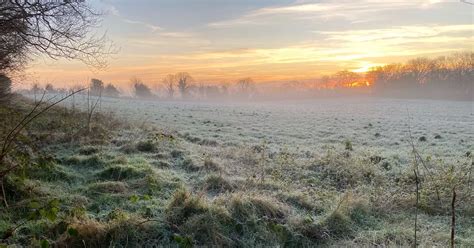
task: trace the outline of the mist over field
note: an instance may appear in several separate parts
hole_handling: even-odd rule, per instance
[[[0,1],[0,247],[361,247],[474,247],[474,67],[472,1],[416,0],[381,1],[375,0],[337,1],[325,0],[199,1],[144,0],[132,1]]]

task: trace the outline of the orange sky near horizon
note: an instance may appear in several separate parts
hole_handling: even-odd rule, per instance
[[[401,63],[416,57],[434,57],[462,51],[473,51],[474,27],[472,20],[472,7],[455,1],[417,1],[399,0],[394,2],[371,0],[343,1],[309,1],[271,0],[267,2],[251,3],[228,0],[225,6],[214,3],[216,10],[207,8],[204,2],[190,4],[189,9],[181,2],[139,0],[142,5],[135,6],[129,1],[110,2],[94,0],[93,5],[108,10],[102,28],[119,49],[118,53],[111,56],[107,70],[96,71],[77,61],[59,60],[55,61],[45,58],[37,58],[27,68],[23,87],[36,83],[44,84],[51,83],[61,88],[79,84],[87,84],[91,78],[98,78],[107,83],[113,83],[123,88],[128,87],[130,78],[137,77],[150,85],[158,85],[164,76],[182,71],[190,73],[199,83],[232,83],[243,77],[251,77],[257,82],[308,80],[343,70],[363,72],[372,67],[396,62]],[[181,19],[172,19],[175,8],[183,13]],[[225,10],[233,15],[224,16]]]

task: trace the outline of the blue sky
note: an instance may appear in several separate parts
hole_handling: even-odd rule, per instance
[[[137,76],[151,83],[158,83],[166,74],[187,71],[200,80],[210,82],[227,82],[249,76],[259,81],[300,80],[312,78],[339,70],[363,71],[372,66],[404,61],[417,56],[437,56],[459,51],[473,51],[473,5],[453,0],[398,0],[394,1],[366,0],[345,1],[277,0],[157,0],[95,0],[90,3],[106,13],[101,31],[107,31],[109,37],[121,49],[111,60],[107,71],[92,71],[78,62],[39,60],[30,68],[31,74],[42,80],[58,82],[82,81],[92,77],[100,77],[107,81],[126,83],[130,77]]]

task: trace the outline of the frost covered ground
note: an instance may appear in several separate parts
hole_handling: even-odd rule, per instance
[[[220,146],[252,146],[266,142],[271,149],[288,149],[294,151],[309,152],[324,151],[329,146],[344,147],[346,141],[350,141],[355,151],[376,153],[386,158],[391,158],[396,163],[409,164],[410,148],[408,140],[410,128],[418,149],[424,154],[444,158],[461,156],[472,149],[474,142],[474,102],[423,100],[389,99],[373,98],[328,99],[304,101],[244,102],[181,102],[149,101],[133,99],[102,98],[101,111],[111,111],[124,118],[149,124],[155,124],[161,128],[175,130],[192,141],[213,144],[217,142]],[[84,103],[80,96],[75,99],[78,106]],[[424,136],[427,141],[421,141]]]
[[[66,102],[34,127],[47,129],[65,141],[49,148],[55,159],[51,168],[71,177],[71,182],[55,181],[50,188],[62,188],[61,192],[50,190],[63,201],[78,193],[86,200],[84,206],[89,221],[104,229],[104,233],[113,232],[118,224],[123,233],[110,239],[99,237],[92,241],[121,244],[133,237],[137,247],[155,238],[162,244],[193,244],[199,246],[237,246],[242,247],[267,246],[313,247],[317,244],[330,247],[410,247],[416,242],[420,247],[445,247],[450,243],[451,199],[452,186],[457,192],[456,244],[471,248],[474,244],[474,210],[472,186],[474,119],[472,102],[361,98],[262,102],[220,102],[150,101],[131,99],[101,98],[95,110],[105,113],[94,117],[87,137],[78,136],[87,124],[87,114],[76,109],[87,110],[87,102],[93,106],[96,101],[79,94]],[[426,164],[415,166],[409,144],[409,129],[412,134],[416,147]],[[421,184],[420,201],[416,203],[414,168],[419,171]],[[414,240],[414,219],[418,222],[418,238]],[[148,223],[143,232],[137,229],[136,223]],[[50,176],[34,182],[43,187]],[[127,218],[115,217],[118,210]],[[81,230],[83,224],[71,224]],[[133,229],[124,228],[131,222]],[[58,238],[48,237],[52,242]]]

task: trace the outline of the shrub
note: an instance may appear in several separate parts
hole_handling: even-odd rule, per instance
[[[138,79],[133,79],[133,89],[136,97],[143,98],[148,98],[153,97],[153,95],[150,88],[144,83],[142,82]]]

